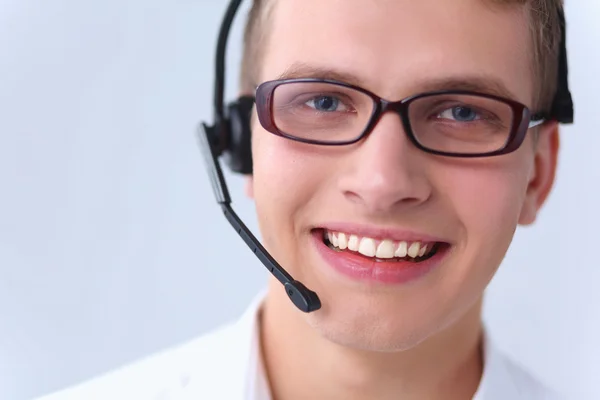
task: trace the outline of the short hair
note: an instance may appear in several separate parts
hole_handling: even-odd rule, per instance
[[[559,14],[563,7],[563,0],[481,0],[504,6],[520,5],[529,7],[531,37],[533,46],[532,59],[532,78],[536,77],[533,107],[538,108],[535,112],[540,111],[550,111],[557,88],[559,62],[558,58],[561,35],[560,19]],[[259,82],[257,82],[265,44],[269,29],[269,25],[275,0],[253,0],[253,4],[249,12],[244,33],[242,62],[240,80],[240,89],[243,94],[252,94]]]

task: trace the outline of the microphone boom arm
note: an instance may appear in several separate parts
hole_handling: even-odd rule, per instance
[[[216,154],[214,141],[216,128],[203,124],[198,130],[199,144],[211,182],[214,194],[226,218],[238,234],[269,271],[274,275],[276,279],[284,285],[286,292],[294,304],[302,311],[308,313],[320,309],[321,303],[316,293],[308,289],[300,282],[296,281],[276,262],[242,221],[231,207],[231,198]]]

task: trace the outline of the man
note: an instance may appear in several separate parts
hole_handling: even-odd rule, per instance
[[[280,264],[319,295],[321,308],[308,314],[297,310],[275,278],[239,321],[188,344],[48,399],[276,399],[445,399],[554,399],[555,394],[495,348],[481,321],[482,294],[504,258],[517,226],[532,224],[551,191],[555,175],[559,142],[558,123],[545,117],[551,108],[558,78],[559,0],[374,0],[255,0],[247,26],[242,74],[242,93],[257,97],[252,124],[253,173],[248,179],[248,193],[255,201],[264,246]]]

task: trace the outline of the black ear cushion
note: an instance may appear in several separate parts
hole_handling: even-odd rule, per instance
[[[559,6],[559,15],[561,31],[561,37],[559,53],[559,65],[557,90],[552,107],[551,113],[551,117],[556,119],[560,123],[570,124],[574,122],[574,110],[573,99],[569,89],[568,78],[568,60],[566,44],[566,22],[563,8]]]
[[[228,134],[227,149],[225,150],[224,157],[226,163],[233,172],[247,175],[252,173],[251,131],[251,114],[254,104],[254,97],[241,97],[235,102],[228,104]]]

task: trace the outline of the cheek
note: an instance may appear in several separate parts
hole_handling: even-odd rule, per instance
[[[260,130],[253,135],[253,167],[255,184],[254,188],[258,203],[272,204],[275,212],[282,208],[290,211],[298,205],[306,202],[311,197],[314,190],[316,173],[318,169],[317,165],[309,160],[305,154],[307,145],[303,145],[274,135],[264,131]]]
[[[318,172],[324,170],[316,159],[310,156],[310,147],[278,137],[262,130],[257,129],[253,135],[252,145],[253,149],[253,190],[258,219],[265,246],[280,257],[293,257],[295,241],[304,227],[297,223],[305,220],[312,203],[317,199],[321,180],[323,175]]]
[[[525,192],[521,183],[509,174],[498,173],[483,177],[476,174],[462,184],[456,185],[456,195],[453,200],[457,213],[466,226],[468,235],[486,232],[501,231],[500,227],[516,227],[517,222]]]
[[[458,169],[446,168],[447,198],[452,203],[452,207],[463,228],[462,249],[465,259],[464,268],[472,271],[463,271],[464,274],[473,273],[472,269],[480,268],[487,280],[503,260],[514,235],[525,199],[528,179],[527,164],[516,155],[492,161],[488,164],[479,166],[467,170],[463,168]],[[466,279],[466,275],[460,277]]]

